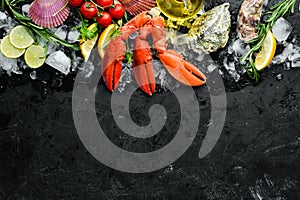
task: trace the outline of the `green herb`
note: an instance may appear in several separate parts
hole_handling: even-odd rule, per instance
[[[83,18],[79,10],[80,9],[76,9],[79,17],[80,17],[81,22],[81,26],[77,26],[72,29],[77,29],[80,33],[79,39],[89,40],[95,37],[102,30],[97,26],[90,30],[88,29],[91,24],[94,23],[96,23],[95,20],[92,22],[90,21],[92,20],[83,19]]]
[[[242,63],[245,63],[248,59],[249,65],[244,67],[245,68],[249,77],[256,80],[257,83],[259,81],[260,75],[258,71],[255,66],[253,57],[255,53],[259,51],[261,48],[263,44],[269,29],[270,31],[278,19],[286,15],[287,13],[290,14],[294,13],[295,8],[296,0],[284,0],[280,2],[271,7],[269,11],[264,14],[268,17],[267,18],[264,23],[259,24],[258,29],[258,37],[248,42],[246,42],[250,44],[251,48],[243,57],[241,60]],[[300,10],[300,3],[299,5],[299,12]]]
[[[125,59],[127,62],[127,64],[130,64],[132,60],[133,56],[133,53],[131,51],[127,50],[125,54]]]
[[[35,42],[39,41],[39,40],[38,36],[42,38],[47,42],[54,44],[58,43],[66,47],[70,48],[74,50],[79,50],[79,46],[78,43],[72,43],[74,44],[69,43],[64,40],[61,39],[49,30],[50,29],[44,28],[34,24],[30,18],[22,15],[18,10],[17,7],[19,3],[23,3],[25,1],[23,0],[2,0],[2,4],[5,2],[8,7],[12,13],[14,17],[14,18],[18,20],[20,24],[24,25],[27,29],[29,33],[35,40]],[[35,37],[36,34],[38,37]]]

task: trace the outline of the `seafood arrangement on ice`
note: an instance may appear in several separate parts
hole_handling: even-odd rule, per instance
[[[48,44],[58,44],[75,51],[80,50],[85,62],[97,43],[101,53],[99,58],[102,62],[101,69],[104,81],[107,87],[111,91],[115,90],[118,86],[122,72],[123,62],[132,60],[132,69],[135,79],[142,91],[149,95],[153,94],[156,89],[154,71],[152,64],[154,53],[172,77],[181,83],[191,86],[199,86],[205,84],[207,77],[198,69],[206,66],[195,66],[197,62],[188,54],[192,52],[209,54],[225,47],[229,40],[231,24],[230,3],[224,3],[204,12],[204,0],[120,0],[116,2],[112,0],[34,0],[28,7],[26,15],[18,4],[23,1],[17,1],[3,0],[15,19],[22,24],[34,41],[39,41],[44,38],[44,44],[40,45],[42,49],[48,50]],[[259,79],[259,71],[265,68],[272,62],[276,49],[276,41],[272,29],[276,21],[288,13],[293,13],[297,0],[283,0],[277,3],[264,13],[264,17],[261,22],[264,0],[243,0],[238,13],[237,28],[238,37],[249,47],[249,51],[242,57],[235,59],[242,64],[243,69],[247,72],[250,78]],[[70,16],[70,7],[79,10],[76,14],[72,13],[72,17],[77,16],[76,24],[72,24],[73,35],[79,34],[78,38],[70,37],[66,42],[66,37],[61,37],[51,28],[59,26]],[[135,50],[131,52],[128,50],[133,41]],[[29,58],[33,61],[39,59],[34,57]],[[61,26],[56,31],[64,30]],[[235,65],[230,65],[233,70]],[[15,38],[22,38],[22,35]],[[46,51],[45,57],[48,55]]]
[[[135,48],[133,56],[133,69],[135,78],[142,91],[151,96],[155,90],[155,80],[152,62],[152,55],[148,41],[146,40],[149,35],[152,38],[154,47],[158,54],[158,57],[171,75],[181,83],[192,86],[199,86],[205,84],[206,78],[204,74],[196,67],[192,64],[184,60],[184,59],[180,54],[173,50],[167,49],[166,44],[166,39],[164,29],[164,20],[160,17],[154,17],[152,18],[144,12],[143,12],[131,20],[122,27],[120,28],[121,36],[117,36],[116,38],[112,39],[106,49],[102,63],[101,69],[104,81],[108,89],[112,92],[118,85],[122,71],[122,62],[124,58],[126,50],[126,46],[125,41],[129,36],[139,30],[139,34],[135,40]]]

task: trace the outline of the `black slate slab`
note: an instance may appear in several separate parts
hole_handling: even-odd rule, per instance
[[[72,110],[72,87],[74,75],[63,77],[63,86],[58,88],[33,81],[27,75],[9,77],[1,75],[0,82],[0,199],[16,200],[21,199],[127,199],[181,199],[202,199],[285,199],[296,200],[300,198],[300,132],[299,113],[300,101],[299,69],[284,71],[281,66],[263,71],[262,81],[258,85],[244,84],[236,86],[229,82],[227,97],[227,115],[222,134],[216,145],[209,155],[202,159],[198,159],[198,152],[209,122],[211,104],[207,87],[195,88],[195,90],[201,111],[201,120],[198,133],[192,145],[184,155],[171,165],[155,172],[140,174],[124,173],[105,166],[90,155],[78,137],[73,121]],[[178,107],[175,106],[177,101],[170,93],[159,93],[150,98],[138,91],[133,95],[131,108],[133,120],[142,125],[149,123],[148,108],[157,102],[164,105],[171,118],[158,136],[143,142],[123,136],[113,122],[112,114],[109,110],[110,94],[101,83],[97,91],[96,111],[110,138],[116,144],[129,150],[150,151],[159,148],[171,141],[178,128]],[[299,36],[299,13],[289,18],[294,28],[293,35]],[[230,1],[232,13],[234,16],[241,1]],[[206,1],[206,7],[210,7],[225,1]],[[284,79],[275,78],[281,73]],[[40,72],[45,74],[45,79],[50,79],[45,72]]]

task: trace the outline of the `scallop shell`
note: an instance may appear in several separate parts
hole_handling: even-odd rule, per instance
[[[148,11],[154,7],[156,6],[156,0],[119,0],[120,3],[124,6],[125,10],[131,14],[132,15],[137,15],[144,11]]]
[[[66,20],[69,15],[70,9],[67,5],[68,1],[66,0],[36,0],[30,5],[29,10],[29,16],[35,24],[36,24],[42,27],[49,28],[55,27],[60,25],[61,24]]]

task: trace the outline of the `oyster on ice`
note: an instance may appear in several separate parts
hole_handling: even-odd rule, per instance
[[[225,47],[228,41],[229,37],[230,28],[231,22],[231,16],[229,10],[230,3],[224,3],[206,12],[194,21],[188,35],[193,38],[193,42],[195,43],[195,46],[200,46],[206,53],[214,52],[221,48]]]
[[[241,40],[246,41],[246,42],[254,39],[257,38],[258,34],[257,35],[258,28],[258,24],[259,24],[262,12],[263,5],[265,1],[266,0],[244,0],[242,4],[241,5],[238,15],[238,24],[237,29],[238,35]]]
[[[231,16],[229,10],[230,3],[224,3],[206,12],[196,19],[193,23],[188,33],[186,34],[182,34],[179,36],[173,33],[172,30],[167,32],[168,39],[173,45],[176,49],[183,53],[185,50],[190,49],[198,53],[203,53],[201,52],[209,53],[214,52],[221,48],[225,47],[228,41],[229,37],[230,28],[231,22]]]

